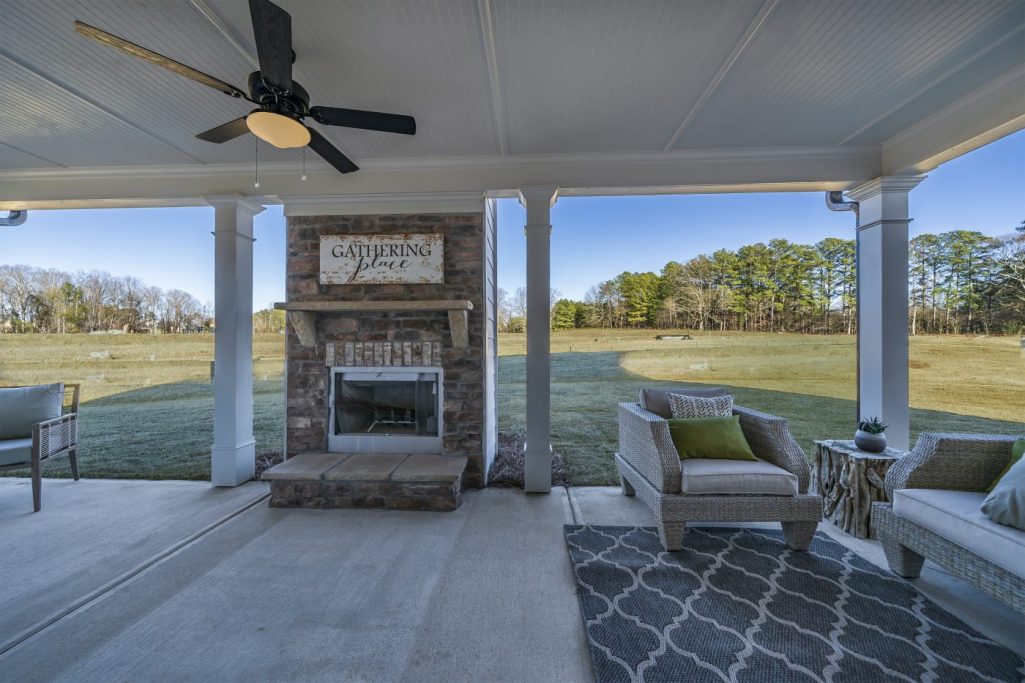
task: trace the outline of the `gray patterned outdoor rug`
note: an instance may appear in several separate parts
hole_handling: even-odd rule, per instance
[[[875,566],[819,532],[808,552],[790,552],[778,531],[734,528],[689,528],[681,552],[665,553],[654,528],[566,525],[565,531],[596,680],[600,683],[624,681],[739,681],[748,682],[821,681],[858,683],[892,681],[1022,681],[1025,677],[1023,658],[989,640],[921,595],[912,584]]]

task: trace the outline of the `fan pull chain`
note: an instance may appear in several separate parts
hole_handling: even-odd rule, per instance
[[[302,149],[302,174],[300,179],[303,183],[307,180],[306,167],[306,149],[305,145]]]
[[[259,163],[258,158],[259,140],[254,135],[254,148],[255,170],[255,177],[254,188],[260,188],[259,173]]]

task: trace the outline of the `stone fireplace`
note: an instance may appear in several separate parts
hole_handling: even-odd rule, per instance
[[[433,215],[344,215],[288,216],[287,301],[279,307],[288,310],[287,342],[286,447],[289,458],[300,454],[335,453],[358,454],[360,458],[391,454],[419,454],[467,459],[461,482],[466,486],[483,486],[493,453],[494,431],[492,363],[485,361],[494,323],[494,278],[486,277],[492,240],[486,234],[484,212]],[[339,284],[334,274],[325,275],[321,259],[322,245],[357,236],[436,243],[443,244],[443,258],[432,266],[438,274],[433,282],[362,282],[357,277]],[[403,249],[385,246],[370,254],[405,259]]]

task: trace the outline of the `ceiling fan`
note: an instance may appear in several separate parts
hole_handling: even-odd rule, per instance
[[[292,66],[296,53],[292,50],[291,19],[289,14],[268,0],[249,0],[249,4],[260,69],[248,76],[248,93],[230,84],[172,59],[80,21],[74,21],[75,31],[88,38],[138,57],[233,97],[253,102],[259,107],[246,115],[201,133],[195,137],[208,142],[223,143],[250,132],[270,144],[280,148],[310,147],[342,174],[358,170],[358,166],[316,131],[303,123],[304,118],[311,117],[319,124],[412,135],[416,132],[416,120],[410,116],[359,110],[309,105],[309,95],[301,85],[292,79]]]

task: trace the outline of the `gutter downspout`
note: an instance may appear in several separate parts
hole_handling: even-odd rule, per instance
[[[5,218],[0,218],[0,227],[18,226],[23,224],[27,221],[28,214],[28,210],[15,210],[9,211],[9,215]]]
[[[825,195],[825,204],[830,211],[853,211],[856,219],[856,244],[855,257],[856,287],[855,293],[857,310],[856,353],[856,372],[857,390],[856,407],[857,413],[855,417],[856,421],[861,421],[860,363],[860,332],[862,328],[860,319],[862,310],[860,299],[860,269],[859,265],[860,251],[860,222],[859,203],[852,200],[843,200],[843,191],[827,191]]]

